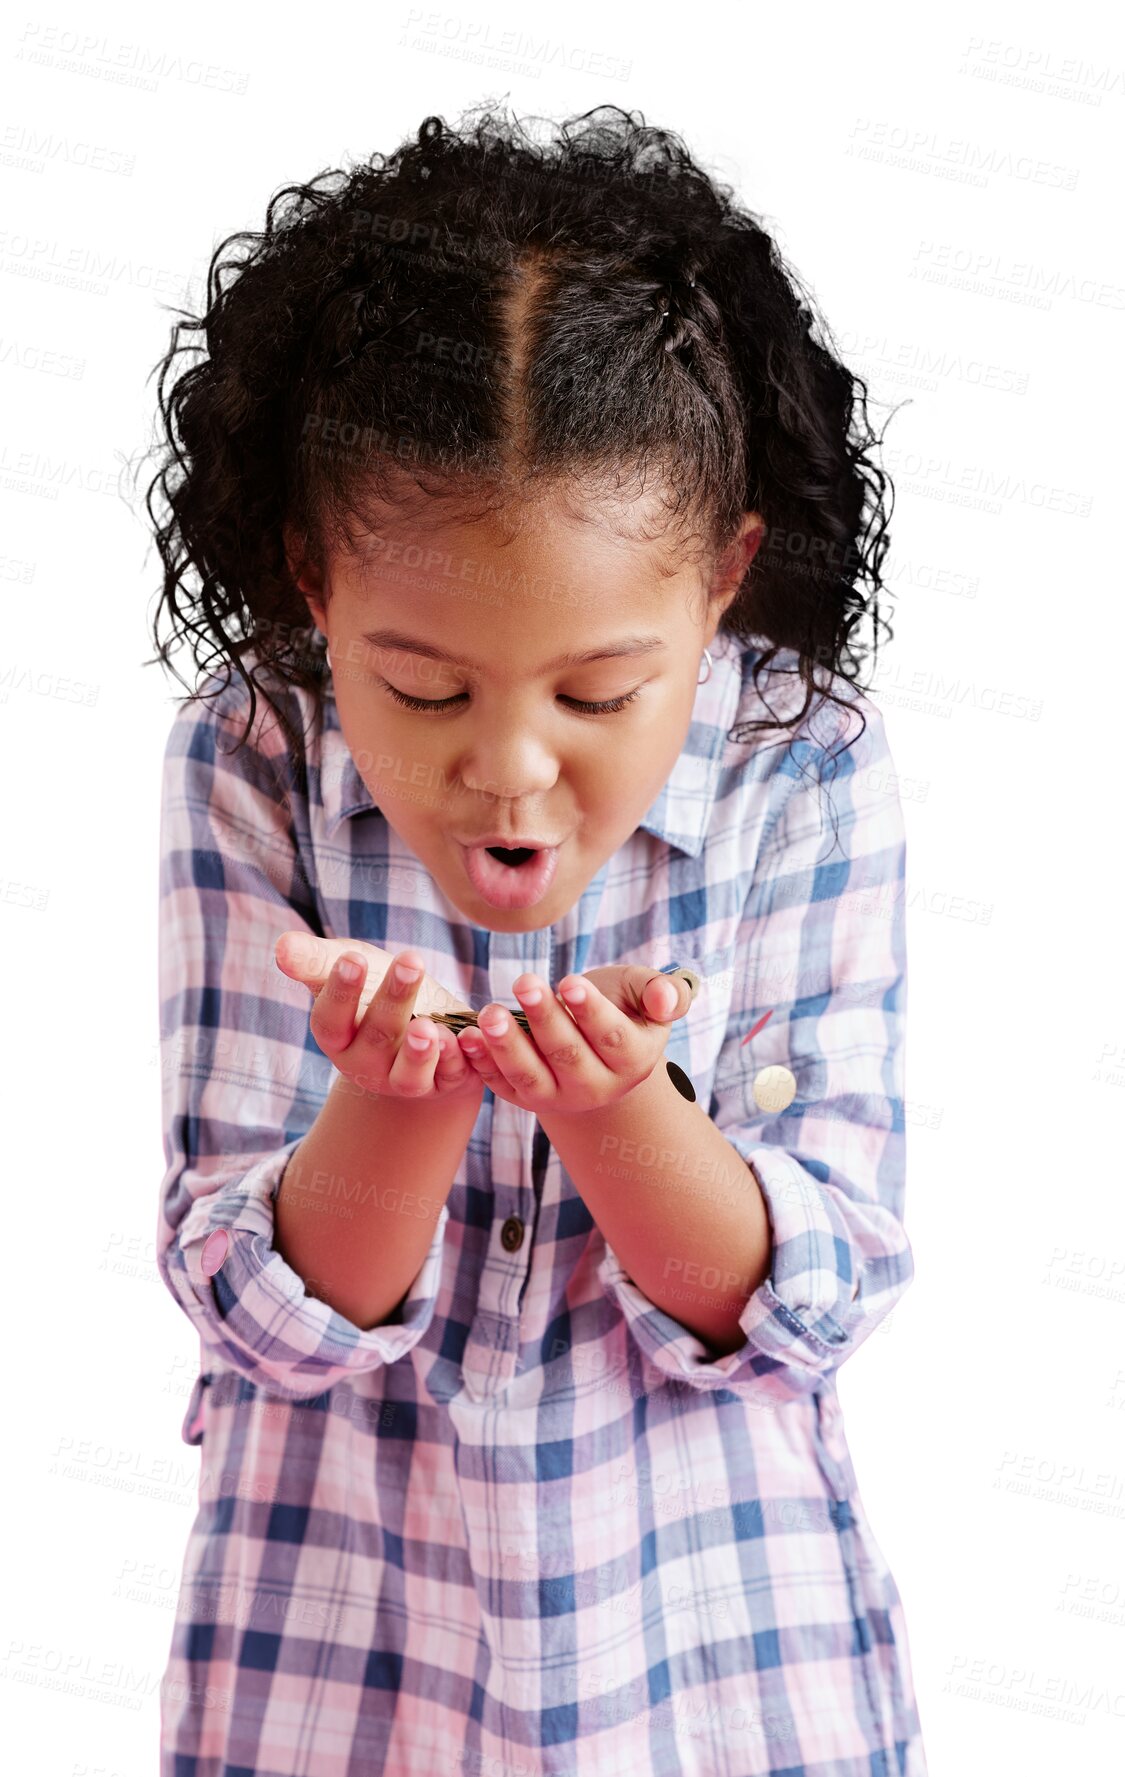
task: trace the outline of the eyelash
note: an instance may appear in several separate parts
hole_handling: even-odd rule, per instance
[[[416,711],[434,711],[450,709],[458,701],[460,696],[443,700],[421,700],[402,693],[385,681],[380,681],[386,691],[401,705]],[[620,698],[602,703],[571,699],[567,700],[581,713],[598,714],[617,713],[640,695],[640,687]]]

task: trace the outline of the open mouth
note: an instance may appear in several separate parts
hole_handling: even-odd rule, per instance
[[[530,848],[522,848],[510,849],[498,846],[485,847],[489,854],[503,864],[513,867],[521,866],[537,855],[536,851]]]
[[[462,847],[467,875],[479,895],[491,906],[508,911],[527,908],[542,900],[553,883],[558,866],[559,848],[509,848],[501,846]]]

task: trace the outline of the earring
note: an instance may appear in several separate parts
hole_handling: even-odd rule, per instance
[[[326,642],[325,649],[325,663],[331,670],[331,659],[328,647]]]
[[[705,673],[701,675],[697,681],[698,684],[706,683],[709,679],[711,675],[713,666],[712,658],[709,651],[705,647],[704,654],[707,669]]]

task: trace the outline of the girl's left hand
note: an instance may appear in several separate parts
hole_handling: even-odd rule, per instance
[[[686,1013],[694,995],[683,975],[664,974],[641,965],[613,965],[562,978],[556,997],[543,979],[531,973],[518,976],[512,989],[528,1019],[531,1035],[525,1033],[506,1010],[493,1001],[478,1014],[479,1029],[463,1029],[458,1035],[459,1044],[485,1085],[499,1098],[533,1112],[578,1113],[612,1104],[643,1083],[660,1063],[671,1024]],[[503,1028],[494,1036],[485,1026],[496,1011],[503,1015]],[[569,998],[572,988],[583,998]]]

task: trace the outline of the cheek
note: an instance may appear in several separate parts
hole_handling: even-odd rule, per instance
[[[652,700],[636,724],[636,732],[629,738],[635,751],[645,753],[650,759],[657,754],[661,759],[677,758],[685,745],[690,730],[695,699],[694,687],[687,688],[677,683]]]

